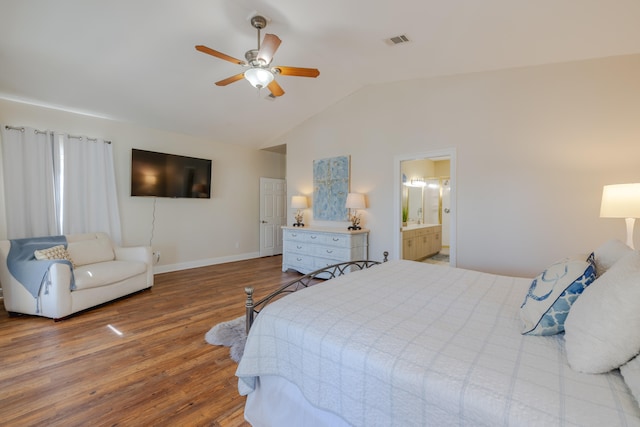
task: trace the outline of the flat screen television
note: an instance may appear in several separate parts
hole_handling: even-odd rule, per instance
[[[212,160],[142,150],[133,148],[131,159],[131,196],[148,196],[178,198],[210,198]]]

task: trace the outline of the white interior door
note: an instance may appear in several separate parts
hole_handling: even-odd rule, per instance
[[[264,178],[260,177],[260,256],[269,256],[281,254],[283,249],[281,226],[286,224],[286,182],[282,179]]]

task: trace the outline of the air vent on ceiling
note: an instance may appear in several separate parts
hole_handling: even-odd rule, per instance
[[[403,34],[404,35],[400,35],[393,37],[392,37],[386,40],[387,44],[391,45],[395,45],[409,42],[410,41],[407,36]]]

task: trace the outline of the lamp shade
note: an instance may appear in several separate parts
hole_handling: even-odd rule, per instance
[[[640,218],[640,183],[634,183],[630,184],[625,184],[605,185],[603,188],[600,217],[609,218]]]
[[[245,71],[244,74],[245,79],[249,81],[253,86],[260,89],[265,87],[274,80],[274,75],[270,70],[262,68],[257,67],[255,68],[250,68]]]
[[[291,208],[302,209],[306,209],[308,206],[307,201],[307,197],[305,196],[292,196],[291,203]]]
[[[355,193],[348,193],[346,201],[345,207],[351,209],[362,209],[366,208],[364,195],[363,194]]]

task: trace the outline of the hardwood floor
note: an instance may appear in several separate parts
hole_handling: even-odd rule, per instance
[[[153,289],[93,309],[59,322],[32,316],[9,317],[5,312],[0,313],[0,425],[29,426],[248,426],[243,417],[244,397],[237,394],[236,364],[229,357],[229,348],[209,345],[204,340],[205,333],[217,323],[244,315],[244,287],[251,284],[255,289],[255,299],[259,298],[300,274],[281,271],[281,255],[156,275]],[[123,334],[118,335],[109,325]]]

